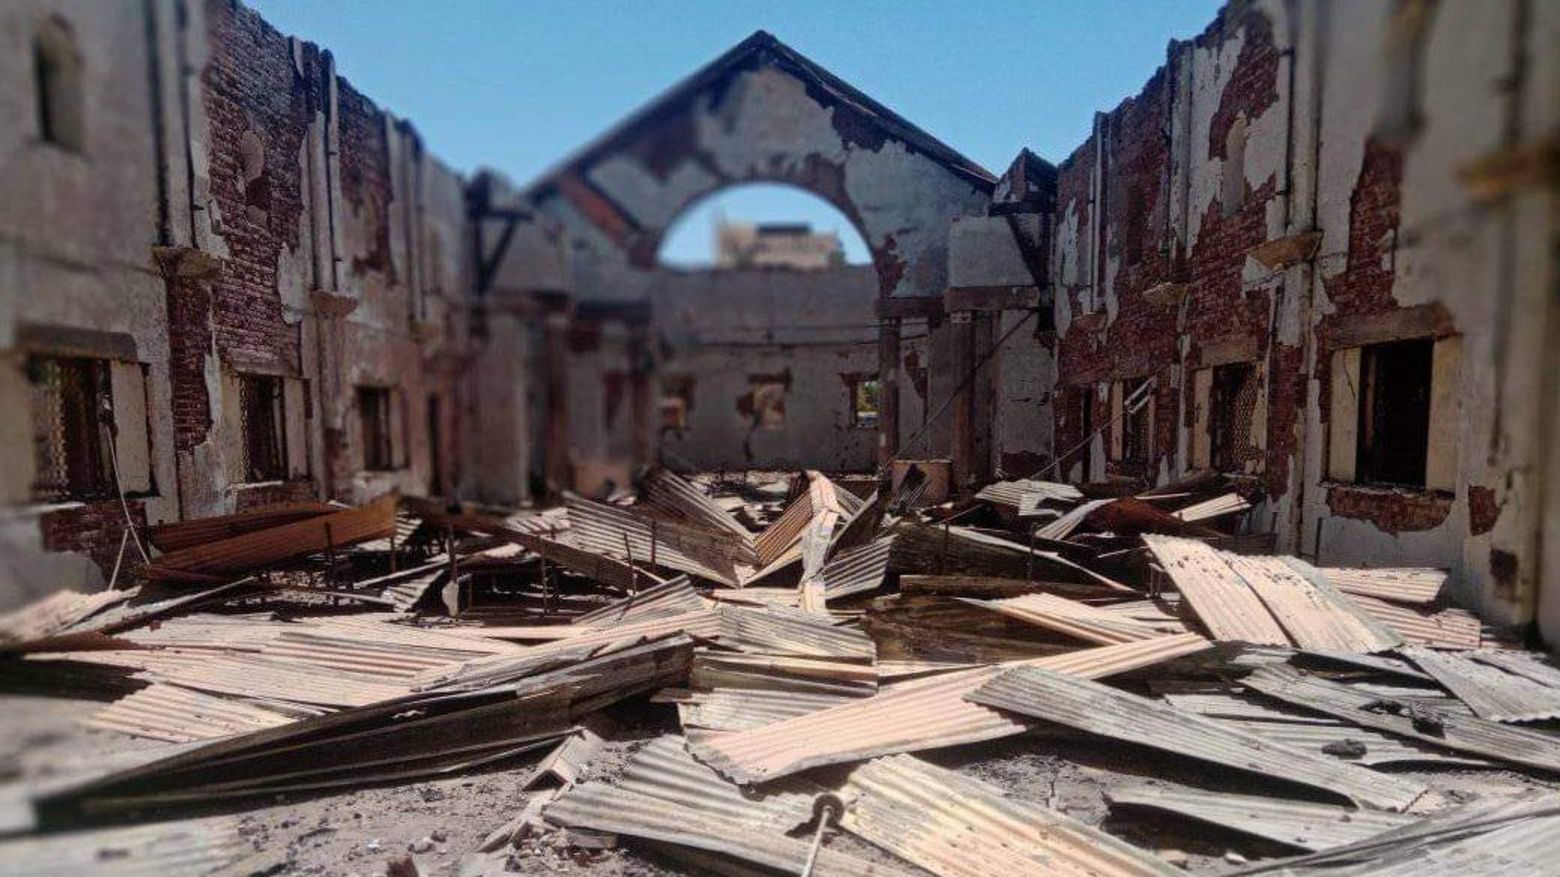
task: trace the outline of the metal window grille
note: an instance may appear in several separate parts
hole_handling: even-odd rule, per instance
[[[34,357],[28,362],[36,471],[32,494],[37,501],[89,500],[109,497],[114,491],[111,462],[112,395],[107,361],[84,358]]]
[[[244,457],[243,466],[246,479],[250,482],[282,480],[286,477],[285,405],[282,379],[274,376],[245,375],[240,378],[239,387],[242,435],[244,439]]]

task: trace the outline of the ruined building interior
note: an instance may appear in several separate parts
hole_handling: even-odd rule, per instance
[[[0,612],[21,611],[64,587],[88,595],[160,574],[157,529],[284,508],[367,508],[388,495],[422,503],[423,517],[534,514],[521,536],[553,535],[565,496],[608,507],[648,485],[645,472],[751,481],[809,471],[886,496],[910,479],[954,519],[1005,483],[1073,486],[1086,498],[1162,498],[1215,475],[1241,503],[1218,535],[1316,566],[1446,571],[1439,598],[1532,650],[1560,642],[1560,4],[1539,0],[1231,0],[1197,37],[1174,41],[1139,92],[1096,113],[1090,137],[1052,162],[1026,149],[996,172],[982,167],[767,32],[754,33],[532,180],[454,172],[426,149],[416,128],[352,86],[328,49],[282,33],[236,0],[15,0],[0,5],[0,335],[0,557]],[[722,225],[716,265],[695,270],[663,263],[664,240],[693,206],[734,186],[784,183],[832,204],[867,247],[870,264],[846,264],[838,234],[785,226]],[[652,527],[648,554],[628,541],[590,549],[627,564],[633,592],[662,552],[694,550]],[[192,567],[174,581],[188,589],[229,583]],[[350,539],[325,529],[331,568]],[[1182,866],[1227,869],[1217,855]]]

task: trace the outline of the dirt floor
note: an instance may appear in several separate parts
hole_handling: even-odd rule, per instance
[[[707,873],[662,851],[626,838],[623,846],[603,849],[570,848],[563,833],[551,832],[526,839],[505,858],[473,856],[488,835],[523,810],[529,796],[524,790],[534,759],[524,758],[486,771],[443,779],[296,799],[280,798],[170,816],[235,815],[254,853],[223,875],[299,874],[367,877],[403,873],[394,869],[410,855],[423,875],[532,874],[648,875]],[[1051,807],[1117,835],[1197,874],[1218,874],[1250,861],[1290,854],[1285,848],[1205,825],[1145,811],[1110,814],[1105,797],[1112,789],[1145,783],[1178,784],[1240,792],[1297,793],[1256,777],[1243,781],[1226,770],[1208,771],[1150,750],[1090,739],[1061,729],[922,754],[929,760],[999,786],[1015,799]],[[0,740],[6,741],[2,763],[9,775],[37,782],[56,781],[123,753],[142,753],[169,746],[79,726],[103,704],[92,700],[10,695],[0,698]],[[1421,813],[1491,795],[1512,795],[1528,788],[1560,788],[1560,783],[1511,771],[1431,768],[1398,772],[1427,782],[1433,789],[1413,808]],[[632,753],[660,733],[678,733],[674,708],[634,701],[608,711],[617,727],[610,747],[588,767],[585,780],[612,782]],[[834,834],[829,846],[915,873],[919,870],[849,835]]]

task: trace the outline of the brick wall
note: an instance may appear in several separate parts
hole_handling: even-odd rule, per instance
[[[40,521],[43,550],[55,552],[76,552],[87,555],[102,571],[105,581],[111,576],[126,525],[124,509],[116,500],[90,503],[44,514]],[[120,575],[121,584],[127,580],[129,571],[141,565],[141,558],[134,545],[127,545]],[[136,499],[129,502],[130,515],[144,540],[147,525],[144,504]]]

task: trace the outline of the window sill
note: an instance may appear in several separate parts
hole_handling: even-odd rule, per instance
[[[1356,493],[1382,497],[1395,496],[1407,499],[1439,499],[1450,500],[1455,498],[1455,491],[1422,487],[1415,487],[1377,483],[1348,482],[1333,480],[1324,480],[1318,485],[1325,490],[1351,491]]]

